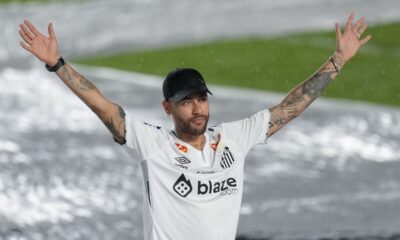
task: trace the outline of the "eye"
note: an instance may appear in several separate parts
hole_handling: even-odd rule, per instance
[[[207,96],[202,96],[201,98],[200,96],[200,101],[204,102],[207,101]]]
[[[190,104],[192,102],[189,100],[183,100],[181,103],[181,105],[185,106]]]

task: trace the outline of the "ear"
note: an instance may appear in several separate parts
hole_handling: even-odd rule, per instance
[[[168,116],[169,115],[171,114],[171,103],[165,100],[162,101],[162,105],[164,109],[164,110]]]

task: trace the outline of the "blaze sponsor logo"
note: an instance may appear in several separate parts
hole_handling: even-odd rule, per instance
[[[188,167],[184,165],[187,164],[191,163],[192,162],[185,157],[176,157],[175,160],[179,163],[175,163],[174,165],[181,168],[186,169],[188,169]]]
[[[174,191],[179,195],[182,197],[186,197],[192,190],[192,186],[190,180],[186,179],[185,175],[183,174],[181,174],[181,175],[177,180],[173,186]]]
[[[210,180],[206,182],[197,181],[197,195],[218,194],[222,196],[231,195],[236,195],[239,191],[237,187],[237,183],[235,178],[228,178],[221,181],[212,181]],[[182,173],[173,186],[175,192],[182,197],[187,197],[191,193],[193,189],[190,180],[186,178]]]
[[[229,168],[234,162],[235,161],[232,154],[231,153],[228,147],[225,147],[222,155],[220,164],[223,169]]]
[[[188,152],[188,148],[185,146],[178,143],[175,143],[176,147],[182,152],[187,153]]]
[[[212,181],[208,181],[207,183],[203,183],[200,181],[198,181],[198,191],[197,191],[199,195],[209,194],[216,193],[220,193],[220,195],[233,195],[238,193],[238,189],[235,187],[237,186],[236,179],[232,178],[227,179],[219,182],[219,181],[213,183]]]

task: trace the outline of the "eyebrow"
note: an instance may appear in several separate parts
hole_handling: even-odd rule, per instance
[[[188,96],[185,97],[178,102],[180,102],[192,99]]]
[[[190,97],[190,95],[185,97],[181,100],[180,99],[180,103],[182,101],[194,99],[196,97]],[[198,97],[202,98],[200,97],[206,97],[207,95],[207,93],[202,92]]]

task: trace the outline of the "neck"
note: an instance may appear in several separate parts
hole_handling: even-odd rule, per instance
[[[184,132],[180,131],[176,129],[175,132],[177,137],[183,141],[184,141],[189,144],[195,148],[199,150],[202,150],[205,144],[205,136],[204,134],[198,135],[191,135]]]

